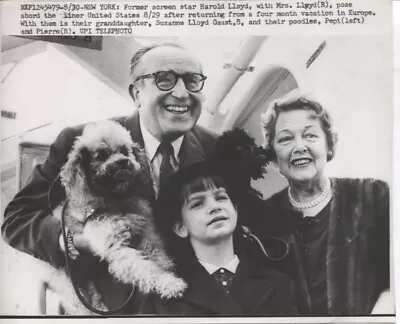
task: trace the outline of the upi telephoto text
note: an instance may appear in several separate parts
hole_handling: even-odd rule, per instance
[[[20,28],[20,34],[53,35],[92,35],[131,34],[144,28],[159,27],[182,27],[197,28],[218,26],[230,28],[234,27],[267,25],[272,26],[335,25],[363,25],[376,16],[376,11],[349,2],[317,1],[313,2],[255,1],[237,1],[235,2],[199,2],[191,4],[181,3],[150,4],[80,3],[37,4],[20,4],[19,16]]]

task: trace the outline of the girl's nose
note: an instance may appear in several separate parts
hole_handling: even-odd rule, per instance
[[[218,201],[214,198],[210,198],[209,203],[210,205],[209,209],[209,213],[211,214],[221,211],[221,207],[219,205]]]
[[[210,214],[212,214],[217,213],[221,211],[221,208],[217,206],[213,206],[215,207],[210,208]]]

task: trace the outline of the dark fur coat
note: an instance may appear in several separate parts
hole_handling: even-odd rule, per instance
[[[365,315],[370,313],[380,293],[384,290],[389,288],[390,269],[389,204],[389,190],[387,184],[379,180],[367,179],[343,179],[332,178],[333,196],[330,206],[329,227],[328,233],[326,263],[327,275],[327,315]],[[266,201],[249,222],[249,226],[266,246],[265,240],[268,235],[280,236],[289,242],[290,250],[288,257],[279,264],[278,268],[296,279],[300,288],[299,303],[300,312],[307,314],[311,311],[311,302],[305,277],[300,260],[300,255],[296,232],[296,223],[301,215],[292,209],[288,199],[286,188]]]

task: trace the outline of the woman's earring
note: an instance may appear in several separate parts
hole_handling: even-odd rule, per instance
[[[328,151],[327,155],[327,159],[328,161],[332,159],[333,157],[333,152],[332,151]]]

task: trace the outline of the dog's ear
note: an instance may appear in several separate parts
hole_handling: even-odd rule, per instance
[[[67,161],[62,168],[60,173],[61,181],[67,193],[72,192],[71,188],[74,188],[74,194],[76,194],[77,187],[82,187],[81,190],[85,189],[81,186],[85,186],[85,177],[83,167],[83,163],[90,163],[89,158],[90,160],[90,153],[86,147],[75,147],[70,153]]]

